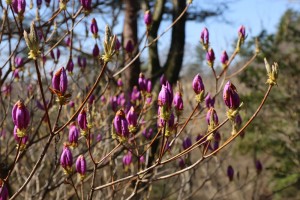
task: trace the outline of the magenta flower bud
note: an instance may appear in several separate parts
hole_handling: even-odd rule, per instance
[[[85,109],[82,109],[78,116],[78,124],[80,129],[84,131],[86,131],[88,127],[87,128],[88,124],[87,119],[87,115]]]
[[[167,81],[166,80],[166,84],[165,84],[170,96],[170,100],[169,104],[171,105],[173,101],[173,95],[174,97],[172,87],[170,83]]]
[[[60,52],[59,48],[57,48],[56,53],[56,60],[58,61],[60,57]]]
[[[24,14],[26,6],[26,0],[13,0],[12,3],[12,7],[14,12],[20,16],[22,16]]]
[[[238,36],[243,39],[245,39],[246,35],[245,28],[243,25],[239,28],[238,32]]]
[[[72,167],[73,161],[72,153],[69,148],[69,147],[65,145],[62,152],[60,159],[60,163],[64,170],[66,174],[68,174],[72,171]]]
[[[117,83],[118,87],[122,87],[123,86],[123,82],[121,78],[118,78]]]
[[[119,37],[116,37],[115,48],[116,51],[118,52],[120,50],[121,46],[121,44],[118,38]]]
[[[179,158],[178,162],[178,166],[182,169],[185,167],[185,163],[184,159],[180,158]]]
[[[114,120],[114,127],[116,131],[116,132],[119,136],[127,138],[129,136],[129,132],[128,123],[126,119],[125,114],[123,110],[119,110],[116,114]]]
[[[214,135],[214,140],[218,142],[222,141],[221,140],[221,135],[217,130]]]
[[[167,80],[164,74],[160,77],[160,83],[161,85],[165,85],[167,81]]]
[[[71,45],[71,38],[69,36],[66,40],[66,44],[69,48]]]
[[[152,91],[152,81],[149,79],[147,79],[146,83],[147,81],[147,84],[146,89],[148,93],[151,93]]]
[[[218,117],[216,112],[214,108],[212,106],[208,111],[206,116],[206,120],[208,124],[209,125],[213,124],[214,125],[218,125]]]
[[[14,126],[14,130],[13,132],[14,138],[19,145],[21,139],[21,146],[25,146],[29,138],[26,134],[24,137],[19,137],[18,134],[18,130],[17,126]]]
[[[169,129],[171,129],[172,130],[174,126],[175,121],[175,117],[173,113],[173,111],[170,115],[170,117],[168,121],[168,125]]]
[[[50,52],[50,55],[53,60],[55,60],[55,56],[53,50],[53,48]]]
[[[215,102],[215,98],[213,98],[215,97],[211,98],[211,94],[209,92],[205,99],[205,103],[207,108],[210,109],[208,108],[214,107]]]
[[[236,123],[238,127],[240,127],[242,123],[242,119],[240,115],[238,114],[235,119],[235,123]]]
[[[81,180],[83,180],[86,174],[87,168],[86,160],[85,159],[83,155],[81,155],[77,158],[75,166],[76,167],[76,171],[80,174]]]
[[[132,41],[130,40],[128,40],[127,45],[126,43],[125,49],[127,53],[132,53],[134,49],[134,46]]]
[[[91,7],[92,0],[80,0],[80,2],[85,11],[86,11],[90,12],[92,9],[92,5]]]
[[[7,200],[9,196],[9,193],[5,183],[2,182],[2,184],[0,184],[0,200]]]
[[[70,107],[73,108],[74,108],[75,104],[74,101],[70,101],[69,104]]]
[[[105,104],[107,101],[105,97],[106,96],[101,96],[100,101],[101,99],[101,102]]]
[[[131,101],[134,105],[136,101],[141,99],[141,94],[137,87],[138,86],[134,86],[131,94]]]
[[[22,67],[23,65],[23,58],[19,57],[15,57],[15,67],[18,68]]]
[[[30,116],[29,112],[25,106],[23,102],[24,101],[19,100],[14,106],[12,110],[12,118],[15,125],[18,129],[22,131],[23,130],[28,128],[30,120]],[[18,133],[19,137],[22,137],[26,135],[24,134],[19,134]]]
[[[140,73],[139,76],[138,82],[140,91],[146,91],[147,87],[147,82],[143,73]]]
[[[164,85],[163,84],[160,93],[159,91],[158,100],[158,105],[161,106],[167,106],[165,107],[170,108],[171,106],[170,101],[173,102],[170,100],[171,98],[170,94],[166,86]]]
[[[141,163],[145,163],[145,157],[143,155],[139,158],[140,162]]]
[[[175,96],[174,97],[173,102],[174,106],[177,111],[183,110],[183,103],[182,96],[180,92],[176,92]]]
[[[88,102],[91,106],[95,100],[95,95],[93,93],[89,98]]]
[[[234,170],[232,166],[230,164],[227,169],[227,175],[229,179],[229,181],[232,181],[234,176]]]
[[[124,92],[122,92],[122,93],[118,95],[117,102],[117,103],[120,107],[124,107],[126,103],[126,100]]]
[[[193,89],[196,94],[200,94],[202,92],[204,93],[205,92],[205,88],[201,77],[200,74],[198,74],[194,77],[192,85],[193,87]]]
[[[19,70],[17,69],[16,68],[13,72],[13,77],[18,80],[20,78],[19,74]]]
[[[92,21],[90,28],[90,29],[92,33],[94,38],[97,38],[98,36],[98,27],[97,22],[95,18],[93,18]]]
[[[200,37],[200,41],[205,48],[206,49],[208,48],[209,42],[209,32],[207,28],[205,27],[202,31]]]
[[[51,0],[45,0],[47,8],[48,7],[49,7]]]
[[[263,169],[262,162],[261,164],[260,160],[256,160],[255,162],[255,166],[257,174],[260,174]]]
[[[69,138],[68,136],[70,146],[75,147],[78,145],[79,134],[79,130],[77,128],[75,124],[73,124],[70,126],[69,133]]]
[[[150,11],[151,10],[147,10],[144,15],[144,23],[147,24],[145,25],[149,27],[152,23],[152,15]]]
[[[66,68],[69,73],[72,73],[74,68],[74,64],[72,58],[70,58],[67,64]]]
[[[125,156],[124,154],[122,161],[123,161],[123,165],[125,166],[129,166],[132,162],[132,153],[129,151]]]
[[[118,103],[118,98],[115,96],[111,98],[110,101],[111,106],[113,111],[116,112],[117,111]]]
[[[240,99],[235,86],[229,81],[228,81],[224,87],[223,94],[223,99],[227,107],[231,109],[237,109],[239,107],[240,103]]]
[[[65,69],[64,68],[63,66],[62,68],[57,71],[56,72],[53,77],[52,80],[52,86],[55,90],[59,91],[62,95],[64,95],[67,89],[68,85],[68,81]]]
[[[36,0],[37,6],[40,10],[42,4],[42,0]]]
[[[211,47],[206,54],[206,59],[210,67],[211,66],[212,67],[214,63],[215,59],[215,55],[213,50]]]
[[[97,44],[96,43],[93,49],[93,56],[94,58],[98,58],[100,54],[100,50]]]
[[[145,138],[149,140],[149,138],[150,140],[153,133],[153,129],[151,127],[147,132],[147,129],[144,129],[142,133],[142,134]]]
[[[228,61],[229,59],[226,51],[223,51],[222,55],[221,56],[221,62],[225,67],[228,63]]]
[[[129,125],[135,127],[137,126],[137,121],[138,117],[133,106],[131,106],[130,110],[128,112],[126,117]]]
[[[184,139],[182,145],[184,150],[188,149],[191,145],[192,147],[192,142],[190,137],[188,137]]]

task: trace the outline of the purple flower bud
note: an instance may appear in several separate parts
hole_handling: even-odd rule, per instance
[[[126,119],[125,114],[123,110],[119,110],[116,114],[114,120],[114,127],[116,131],[116,133],[120,136],[127,138],[129,135],[128,123]]]
[[[146,89],[148,93],[151,93],[152,91],[152,81],[149,79],[147,79],[146,83],[147,81],[147,84]]]
[[[79,131],[76,126],[77,125],[73,124],[70,126],[69,133],[69,138],[68,136],[70,146],[75,147],[77,146],[79,137]]]
[[[238,114],[235,119],[235,123],[236,123],[238,127],[240,127],[242,123],[242,119],[240,115]]]
[[[74,68],[74,64],[72,58],[70,58],[67,64],[66,68],[69,73],[72,73]]]
[[[218,142],[222,141],[221,140],[221,136],[219,132],[217,132],[219,131],[215,132],[214,136],[214,140]]]
[[[127,45],[126,43],[125,49],[127,53],[132,53],[134,49],[134,46],[132,41],[130,40],[128,40]]]
[[[179,157],[178,164],[181,169],[183,169],[185,167],[185,163],[184,159],[180,158]]]
[[[125,156],[124,154],[122,161],[123,161],[123,165],[125,166],[129,166],[132,162],[132,153],[129,151]]]
[[[14,126],[14,131],[13,132],[14,138],[19,145],[21,139],[21,146],[27,145],[26,144],[29,138],[26,134],[24,137],[19,137],[18,134],[18,130],[17,126]]]
[[[165,85],[167,80],[164,74],[160,77],[160,83],[161,85]]]
[[[92,5],[91,7],[92,0],[80,0],[80,2],[82,6],[84,9],[84,10],[89,11],[93,10],[92,9]]]
[[[213,125],[218,125],[218,117],[216,112],[214,108],[212,106],[208,111],[206,116],[206,120],[208,124],[208,125],[215,124]]]
[[[219,142],[218,141],[214,141],[213,144],[213,150],[217,150],[219,147]]]
[[[24,101],[19,100],[14,106],[12,110],[12,118],[15,125],[19,130],[23,130],[27,128],[29,124],[30,120],[30,117],[29,112],[25,106],[23,102]]]
[[[69,47],[71,47],[71,38],[69,36],[66,40],[66,45]]]
[[[205,88],[203,82],[202,83],[202,79],[200,75],[201,74],[198,74],[194,77],[192,85],[194,90],[196,94],[200,94],[203,90],[203,94],[205,92]]]
[[[51,50],[50,53],[51,58],[54,60],[55,60],[55,56],[53,50]]]
[[[95,18],[93,18],[92,21],[90,28],[90,29],[92,33],[94,38],[97,38],[98,36],[98,27],[97,22]]]
[[[134,105],[136,101],[141,99],[141,94],[137,87],[138,86],[134,86],[131,94],[131,101]]]
[[[183,110],[183,103],[182,96],[180,92],[176,92],[175,96],[173,100],[173,103],[176,110]]]
[[[6,97],[10,95],[12,90],[12,88],[11,84],[7,84],[7,82],[2,88],[1,92],[3,92]]]
[[[230,164],[227,169],[227,175],[229,179],[229,181],[232,181],[234,176],[234,170],[232,166]]]
[[[95,95],[93,93],[89,98],[88,102],[91,106],[92,105],[95,99]]]
[[[226,66],[228,62],[229,59],[226,51],[223,51],[222,55],[221,56],[221,63]]]
[[[206,54],[206,59],[210,67],[211,66],[212,67],[214,63],[215,57],[215,56],[214,52],[212,48],[210,48]]]
[[[83,179],[85,175],[87,170],[86,161],[83,155],[81,155],[77,158],[76,163],[76,170],[80,175],[81,179],[83,180]]]
[[[19,74],[19,70],[17,69],[16,68],[13,72],[13,77],[18,80],[20,78]]]
[[[119,37],[116,37],[115,48],[116,51],[118,52],[120,50],[121,46],[121,44],[118,38]]]
[[[207,48],[209,44],[209,32],[207,28],[205,27],[202,31],[200,36],[200,40],[204,47],[205,46]]]
[[[26,0],[13,0],[12,3],[12,7],[14,12],[19,15],[22,16],[24,14],[26,6]]]
[[[60,163],[61,165],[64,169],[66,174],[68,174],[72,171],[72,167],[73,161],[72,153],[69,148],[69,147],[65,145],[62,152],[60,159]]]
[[[66,72],[63,66],[62,68],[57,71],[54,75],[52,79],[52,86],[55,90],[59,91],[62,95],[64,95],[66,91],[68,86],[68,82]]]
[[[144,129],[142,133],[142,134],[145,138],[149,140],[149,138],[150,140],[153,133],[153,129],[151,127],[147,132],[147,129]]]
[[[170,105],[171,105],[173,101],[173,95],[174,97],[172,87],[170,83],[167,81],[166,80],[166,84],[165,84],[170,96],[170,103],[169,101]]]
[[[115,96],[110,99],[111,106],[113,111],[116,112],[117,111],[118,103],[118,98]]]
[[[94,58],[98,58],[100,54],[100,50],[97,44],[96,43],[93,49],[93,56]]]
[[[124,107],[126,103],[126,100],[124,92],[122,92],[122,93],[118,95],[117,102],[117,103],[120,107]]]
[[[102,134],[100,133],[97,135],[97,139],[96,137],[97,142],[103,141],[102,140]]]
[[[118,87],[122,87],[123,86],[123,82],[121,78],[118,78],[117,83]]]
[[[15,57],[15,67],[18,68],[22,67],[23,65],[23,58],[19,57]]]
[[[150,11],[151,10],[147,10],[144,15],[144,24],[145,22],[146,26],[150,26],[152,23],[152,15]]]
[[[100,101],[101,99],[101,102],[105,104],[107,101],[105,97],[106,96],[101,96]]]
[[[56,53],[56,60],[58,61],[60,57],[60,52],[59,48],[57,48]]]
[[[173,130],[175,121],[175,117],[173,113],[173,111],[170,115],[170,117],[168,121],[168,125],[169,129]]]
[[[228,81],[224,87],[223,94],[223,99],[227,107],[231,109],[237,109],[239,107],[240,103],[239,95],[238,94],[235,86],[229,81]]]
[[[211,98],[211,94],[209,92],[205,99],[206,107],[209,108],[214,107],[215,102],[215,98],[213,98],[215,97]]]
[[[198,134],[196,138],[196,141],[199,141],[202,137],[203,139],[203,135],[199,134]]]
[[[70,101],[69,104],[70,107],[73,108],[74,108],[75,104],[74,101]]]
[[[0,184],[0,200],[7,200],[9,196],[8,190],[5,183],[2,182],[2,184]]]
[[[138,126],[137,125],[137,121],[138,117],[133,106],[131,106],[130,110],[128,112],[126,117],[129,125],[133,126],[134,127]]]
[[[139,158],[140,162],[141,163],[145,163],[145,157],[143,155]]]
[[[260,160],[256,160],[255,163],[256,170],[257,174],[260,174],[263,168],[262,163],[261,164]]]
[[[87,129],[87,124],[88,126],[87,119],[87,115],[85,109],[82,109],[78,116],[78,124],[81,130],[86,131]]]
[[[183,141],[182,145],[184,150],[190,148],[188,147],[192,146],[192,142],[190,137],[186,137]]]
[[[45,0],[47,8],[48,7],[49,7],[51,0]]]
[[[40,10],[42,4],[42,0],[36,0],[37,6]]]
[[[161,106],[166,106],[168,108],[172,107],[171,106],[172,101],[171,100],[170,94],[166,86],[164,85],[163,84],[160,93],[159,91],[158,100],[158,105]]]
[[[138,82],[140,91],[146,91],[147,87],[147,83],[145,77],[143,73],[140,73],[139,76]]]
[[[243,39],[245,39],[246,34],[245,29],[245,28],[242,24],[242,27],[241,25],[238,31],[238,36]]]

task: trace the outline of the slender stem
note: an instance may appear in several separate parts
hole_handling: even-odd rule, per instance
[[[71,176],[70,178],[71,182],[71,184],[75,192],[78,199],[79,200],[80,200],[80,197],[78,193],[73,180]]]
[[[17,152],[14,159],[13,164],[10,170],[9,171],[7,177],[3,180],[6,182],[9,178],[18,160],[20,154],[20,150],[22,141],[23,138],[18,139],[20,140],[18,145]]]
[[[227,80],[235,76],[241,72],[247,67],[254,61],[258,54],[256,52],[251,59],[241,68],[235,72],[227,76],[226,77]]]

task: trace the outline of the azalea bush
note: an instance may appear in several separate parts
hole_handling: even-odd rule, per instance
[[[201,45],[205,51],[208,69],[212,71],[213,77],[210,83],[203,82],[203,74],[195,72],[189,81],[179,81],[176,86],[171,84],[164,74],[156,83],[147,73],[140,73],[135,85],[131,88],[126,84],[123,75],[139,57],[142,51],[156,44],[178,21],[187,11],[192,1],[188,1],[186,7],[167,29],[150,42],[147,36],[152,27],[151,10],[145,11],[143,20],[145,24],[145,37],[140,44],[142,50],[137,54],[133,54],[138,45],[129,40],[126,45],[109,25],[98,27],[97,19],[93,18],[88,22],[87,37],[79,42],[78,37],[83,32],[84,22],[93,13],[96,3],[88,0],[74,1],[36,1],[36,5],[29,5],[36,8],[35,17],[28,11],[25,0],[7,1],[5,5],[1,5],[4,15],[2,22],[1,47],[10,47],[4,49],[1,70],[1,158],[1,170],[0,195],[1,199],[27,198],[31,199],[58,198],[98,199],[103,198],[154,198],[158,189],[166,197],[171,197],[172,193],[166,192],[157,185],[162,183],[174,193],[179,193],[180,197],[190,198],[209,181],[214,182],[217,176],[216,171],[225,167],[225,176],[232,183],[235,175],[234,167],[230,164],[224,164],[227,156],[217,158],[223,150],[239,136],[243,134],[262,108],[273,86],[277,84],[278,68],[276,63],[271,65],[265,59],[266,75],[266,90],[257,108],[250,118],[242,122],[241,114],[245,106],[239,94],[239,86],[230,81],[246,69],[259,53],[258,43],[252,58],[236,72],[228,70],[247,37],[245,26],[238,28],[236,49],[229,55],[225,50],[218,60],[210,44],[208,28],[199,32]],[[254,166],[257,175],[261,173],[262,163],[257,159]],[[205,176],[195,175],[201,168],[206,168]],[[43,15],[51,10],[49,18],[45,19]],[[213,85],[215,89],[207,90],[207,84]],[[210,195],[218,195],[219,189]],[[218,165],[209,167],[212,162]]]

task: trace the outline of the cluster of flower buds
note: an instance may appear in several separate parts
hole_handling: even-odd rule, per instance
[[[66,93],[68,86],[68,81],[66,72],[64,68],[65,67],[63,67],[56,71],[52,78],[52,88],[48,88],[50,89],[52,93],[57,95],[57,101],[58,101],[60,105],[64,105],[69,102],[70,94],[66,94]]]
[[[64,145],[64,146],[60,159],[60,164],[63,168],[64,169],[64,173],[68,175],[69,174],[73,171],[72,170],[73,158],[72,153],[70,149],[67,145]]]
[[[94,38],[98,38],[98,27],[97,22],[95,18],[93,18],[92,21],[90,28],[91,32],[92,33]]]
[[[83,180],[85,177],[87,169],[87,166],[86,161],[83,155],[81,155],[77,158],[75,166],[76,167],[76,171],[77,171],[80,177],[80,180]]]
[[[193,89],[196,94],[196,100],[199,104],[200,103],[204,100],[205,91],[205,88],[201,77],[200,74],[198,74],[194,77],[192,85]]]
[[[275,63],[271,66],[270,65],[266,59],[265,57],[264,62],[265,60],[265,65],[267,72],[268,78],[266,83],[268,83],[270,85],[277,85],[278,71],[278,65],[279,64]]]
[[[92,5],[92,0],[80,0],[80,2],[84,10],[86,15],[87,15],[92,11],[92,7],[91,3]]]
[[[52,49],[50,52],[51,58],[53,59],[55,63],[58,63],[58,61],[60,57],[60,51],[58,47],[56,51],[56,57]]]
[[[20,138],[22,138],[26,136],[26,129],[28,128],[30,120],[30,116],[29,112],[23,102],[24,101],[19,100],[13,107],[12,112],[12,119],[16,129],[16,135]]]
[[[37,34],[34,22],[32,22],[30,26],[30,31],[29,35],[24,29],[24,33],[23,33],[26,44],[30,51],[28,54],[29,56],[27,57],[36,60],[38,56],[39,58],[40,53],[39,46],[39,38]]]
[[[118,111],[117,111],[113,122],[116,135],[113,132],[113,138],[116,138],[117,135],[117,139],[121,142],[125,141],[129,136],[130,132],[129,131],[129,125],[125,115],[125,113],[122,109]]]
[[[24,14],[26,6],[26,0],[12,0],[12,5],[13,11],[17,14],[20,21],[22,22],[24,18]]]

